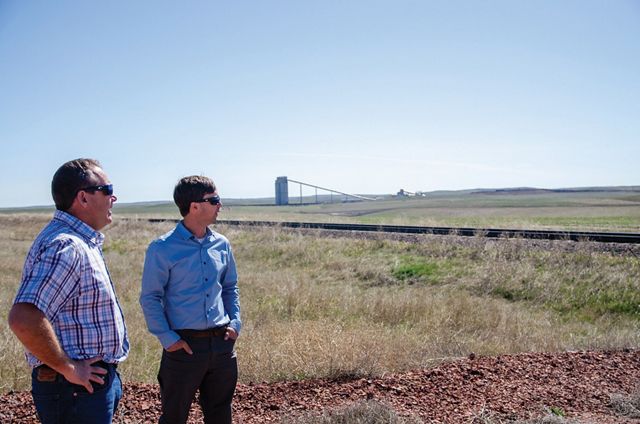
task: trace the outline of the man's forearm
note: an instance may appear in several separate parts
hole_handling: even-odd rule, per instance
[[[17,303],[11,308],[8,319],[10,328],[16,335],[22,344],[38,359],[52,368],[64,374],[65,374],[71,364],[71,360],[65,353],[56,337],[55,332],[50,322],[46,317],[43,312],[34,305],[29,303]]]

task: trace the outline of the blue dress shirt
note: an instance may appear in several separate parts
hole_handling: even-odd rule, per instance
[[[165,349],[181,339],[175,330],[186,329],[202,330],[228,324],[239,334],[241,329],[239,298],[236,267],[230,244],[226,237],[207,228],[204,240],[200,241],[180,222],[174,229],[151,243],[147,250],[144,265],[140,301],[149,331],[157,337]]]

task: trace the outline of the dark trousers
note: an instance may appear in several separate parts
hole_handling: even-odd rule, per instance
[[[186,423],[196,391],[200,390],[200,402],[203,412],[205,424],[228,424],[232,422],[231,414],[232,410],[231,405],[238,377],[237,360],[234,348],[235,341],[229,340],[225,341],[222,336],[202,337],[192,337],[181,335],[193,351],[193,356],[182,350],[174,352],[163,351],[158,377],[161,395],[162,409],[161,424],[175,424]]]
[[[122,394],[121,380],[114,365],[100,362],[92,365],[105,368],[109,372],[102,376],[105,384],[92,383],[94,391],[91,395],[84,387],[70,383],[60,374],[46,366],[41,366],[32,370],[32,394],[38,417],[42,424],[110,424]]]

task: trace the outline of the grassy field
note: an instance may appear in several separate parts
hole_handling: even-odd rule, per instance
[[[484,355],[530,351],[548,351],[640,347],[640,259],[634,254],[615,254],[593,250],[593,245],[557,241],[537,248],[527,241],[425,236],[416,242],[383,239],[332,237],[275,228],[253,228],[248,230],[220,225],[217,229],[231,239],[239,266],[244,329],[237,345],[240,361],[240,379],[244,383],[346,375],[378,375],[385,372],[425,367],[473,352]],[[154,382],[160,355],[160,344],[146,330],[138,300],[143,259],[148,242],[173,227],[173,223],[152,224],[142,220],[122,220],[117,218],[106,230],[105,255],[126,316],[132,347],[131,355],[121,368],[125,380]],[[0,391],[27,389],[29,378],[21,347],[6,325],[6,317],[19,282],[24,258],[35,235],[48,222],[50,215],[0,214],[0,295],[1,308]]]

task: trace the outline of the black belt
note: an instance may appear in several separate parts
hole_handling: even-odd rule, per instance
[[[185,329],[175,330],[181,337],[206,338],[217,337],[221,337],[226,334],[228,326],[226,325],[218,327],[203,330]]]

